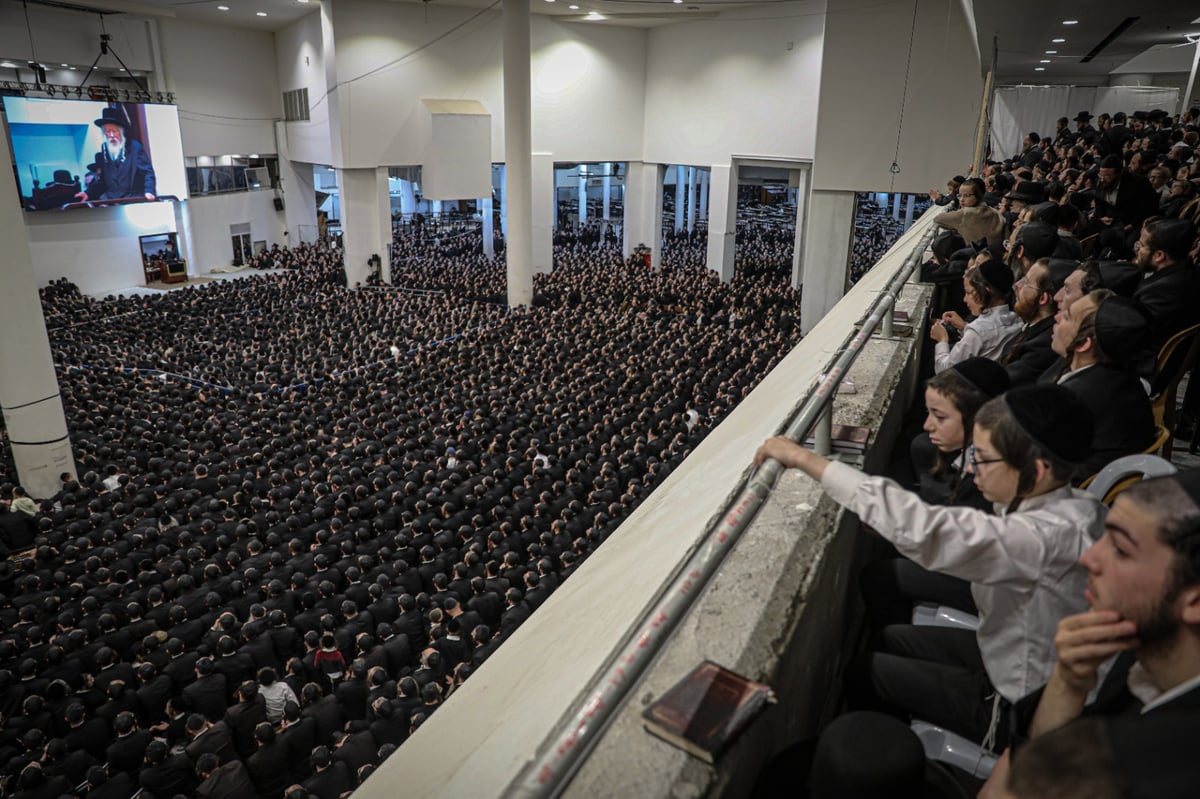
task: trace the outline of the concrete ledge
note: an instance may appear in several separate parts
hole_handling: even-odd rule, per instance
[[[565,719],[587,700],[589,683],[636,625],[741,485],[758,443],[780,430],[875,296],[884,289],[933,218],[928,213],[895,246],[640,507],[596,553],[355,793],[359,799],[393,797],[401,787],[405,797],[480,797],[501,795]],[[758,608],[748,630],[733,636],[728,627],[742,621],[701,626],[716,615],[704,604],[684,626],[696,625],[691,638],[727,636],[718,651],[682,650],[673,668],[657,664],[637,697],[656,695],[704,655],[751,674],[770,676],[800,666],[790,660],[792,630],[815,636],[811,652],[832,644],[822,631],[842,629],[841,602],[835,591],[847,584],[852,536],[833,536],[831,507],[810,518],[801,537],[796,537],[795,517],[780,517],[775,530],[745,542],[707,593],[717,597],[751,580],[762,586],[737,601]],[[630,753],[607,761],[620,767],[591,782],[598,792],[629,775],[623,795],[656,795],[646,788],[652,775],[672,773],[667,760],[676,753],[655,751],[640,728],[629,731]],[[874,413],[882,413],[901,381],[909,341],[871,343],[879,378],[861,377],[855,381],[860,393],[838,401],[838,419],[868,398]],[[823,675],[834,675],[837,665],[824,654],[806,666],[813,695],[828,691]],[[911,305],[914,318],[922,318],[922,289],[906,290],[902,305]],[[807,500],[780,491],[780,510]],[[620,718],[595,755],[621,736]],[[704,764],[678,761],[672,771],[690,773]],[[804,700],[796,718],[814,713],[812,702]],[[693,780],[700,791],[715,783],[711,777]],[[583,786],[590,767],[585,764],[574,785]],[[777,685],[790,698],[800,691]],[[759,525],[767,524],[775,511],[768,510]],[[793,610],[770,610],[784,602]]]
[[[863,539],[856,520],[823,495],[819,485],[796,471],[783,475],[771,497],[680,628],[642,680],[564,794],[573,798],[648,796],[692,797],[721,795],[748,796],[761,765],[781,746],[814,733],[831,712],[846,653],[857,638],[857,606],[851,602]],[[773,686],[781,703],[767,711],[713,767],[644,732],[641,714],[646,707],[706,657]],[[835,399],[835,422],[874,426],[877,438],[867,458],[870,468],[887,457],[910,395],[915,373],[914,349],[920,342],[910,339],[872,340],[849,373],[859,392]],[[915,319],[926,311],[928,289],[911,291],[907,304]]]

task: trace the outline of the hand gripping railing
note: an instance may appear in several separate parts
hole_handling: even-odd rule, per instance
[[[757,514],[785,467],[771,458],[752,473],[734,500],[708,529],[695,550],[660,595],[656,603],[589,686],[582,706],[558,728],[504,792],[522,799],[559,796],[627,695]],[[783,433],[799,442],[817,425],[817,450],[828,454],[832,404],[836,387],[861,352],[876,326],[884,322],[884,334],[890,332],[893,307],[906,281],[914,274],[936,230],[932,227],[922,237],[887,287],[875,299],[861,328],[847,337]]]

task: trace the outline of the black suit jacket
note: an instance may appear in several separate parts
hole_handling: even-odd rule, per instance
[[[1083,465],[1081,476],[1093,475],[1116,458],[1144,451],[1155,440],[1156,428],[1149,399],[1140,381],[1131,373],[1114,364],[1104,363],[1094,365],[1070,374],[1063,379],[1062,385],[1071,390],[1093,413],[1095,425],[1091,456]]]
[[[317,744],[317,724],[312,718],[301,718],[300,720],[289,725],[279,735],[277,739],[280,744],[286,747],[288,751],[289,771],[292,783],[301,783],[310,773],[310,767],[309,762],[312,750]]]
[[[234,760],[221,766],[195,789],[194,796],[204,799],[259,799],[257,790],[250,778],[246,768],[240,760]]]
[[[334,761],[329,768],[315,774],[304,781],[303,786],[309,793],[314,795],[319,799],[337,799],[342,793],[351,790],[354,786],[346,764],[340,761]]]
[[[1139,229],[1144,221],[1158,212],[1159,201],[1158,196],[1148,179],[1125,169],[1122,173],[1119,184],[1116,201],[1113,205],[1113,214],[1125,225],[1132,225],[1135,231]]]
[[[214,673],[199,679],[184,688],[183,693],[191,702],[194,710],[201,713],[210,721],[217,721],[223,718],[227,709],[226,690],[226,681],[224,675]]]
[[[95,156],[96,163],[100,164],[99,177],[86,189],[90,200],[140,197],[147,193],[157,194],[155,172],[149,157],[139,142],[126,139],[125,156],[121,161],[115,161],[109,158],[107,149],[102,148]]]
[[[1051,315],[1028,326],[1010,343],[1001,360],[1014,387],[1033,384],[1059,357],[1050,347],[1054,319]]]
[[[1200,296],[1200,284],[1196,268],[1186,263],[1175,263],[1144,277],[1133,297],[1150,314],[1153,345],[1157,351],[1171,336],[1200,320],[1200,306],[1196,303]]]
[[[277,740],[269,745],[261,747],[245,760],[246,767],[252,780],[263,797],[280,797],[291,782],[289,750]]]
[[[111,772],[123,771],[135,774],[142,766],[146,749],[152,738],[152,734],[147,730],[138,729],[123,738],[118,738],[111,743],[106,751],[106,756]]]
[[[211,753],[218,757],[219,762],[223,765],[237,759],[238,755],[234,747],[232,737],[228,727],[224,721],[217,721],[199,736],[191,739],[185,748],[185,752],[194,760],[198,760],[204,753]]]
[[[173,797],[179,794],[188,795],[195,786],[194,766],[190,758],[185,753],[167,758],[162,764],[144,766],[139,775],[139,782],[143,788],[155,797]]]
[[[255,750],[254,728],[260,723],[266,721],[266,702],[261,696],[256,696],[252,702],[241,702],[228,708],[225,719],[230,731],[235,749],[243,759],[247,757]]]

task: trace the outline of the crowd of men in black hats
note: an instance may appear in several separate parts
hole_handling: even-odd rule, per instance
[[[856,282],[881,259],[905,230],[904,220],[891,217],[887,208],[880,208],[872,194],[859,194],[856,210],[854,235],[850,269],[850,283]],[[918,217],[931,203],[921,197],[914,207],[914,218]]]
[[[520,626],[796,342],[798,299],[784,271],[761,268],[749,254],[733,283],[723,284],[691,254],[655,273],[626,264],[612,246],[568,240],[556,247],[554,273],[536,277],[533,308],[503,307],[504,266],[422,235],[399,243],[393,288],[346,290],[339,255],[317,244],[280,252],[289,271],[140,297],[89,299],[63,279],[42,289],[42,299],[80,478],[64,475],[61,492],[35,503],[0,472],[0,494],[18,497],[0,533],[9,560],[0,562],[0,792],[17,797],[176,797],[338,797],[354,788]]]

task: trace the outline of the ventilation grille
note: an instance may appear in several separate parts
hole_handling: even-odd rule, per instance
[[[283,92],[284,121],[308,121],[310,117],[309,101],[307,87]]]

